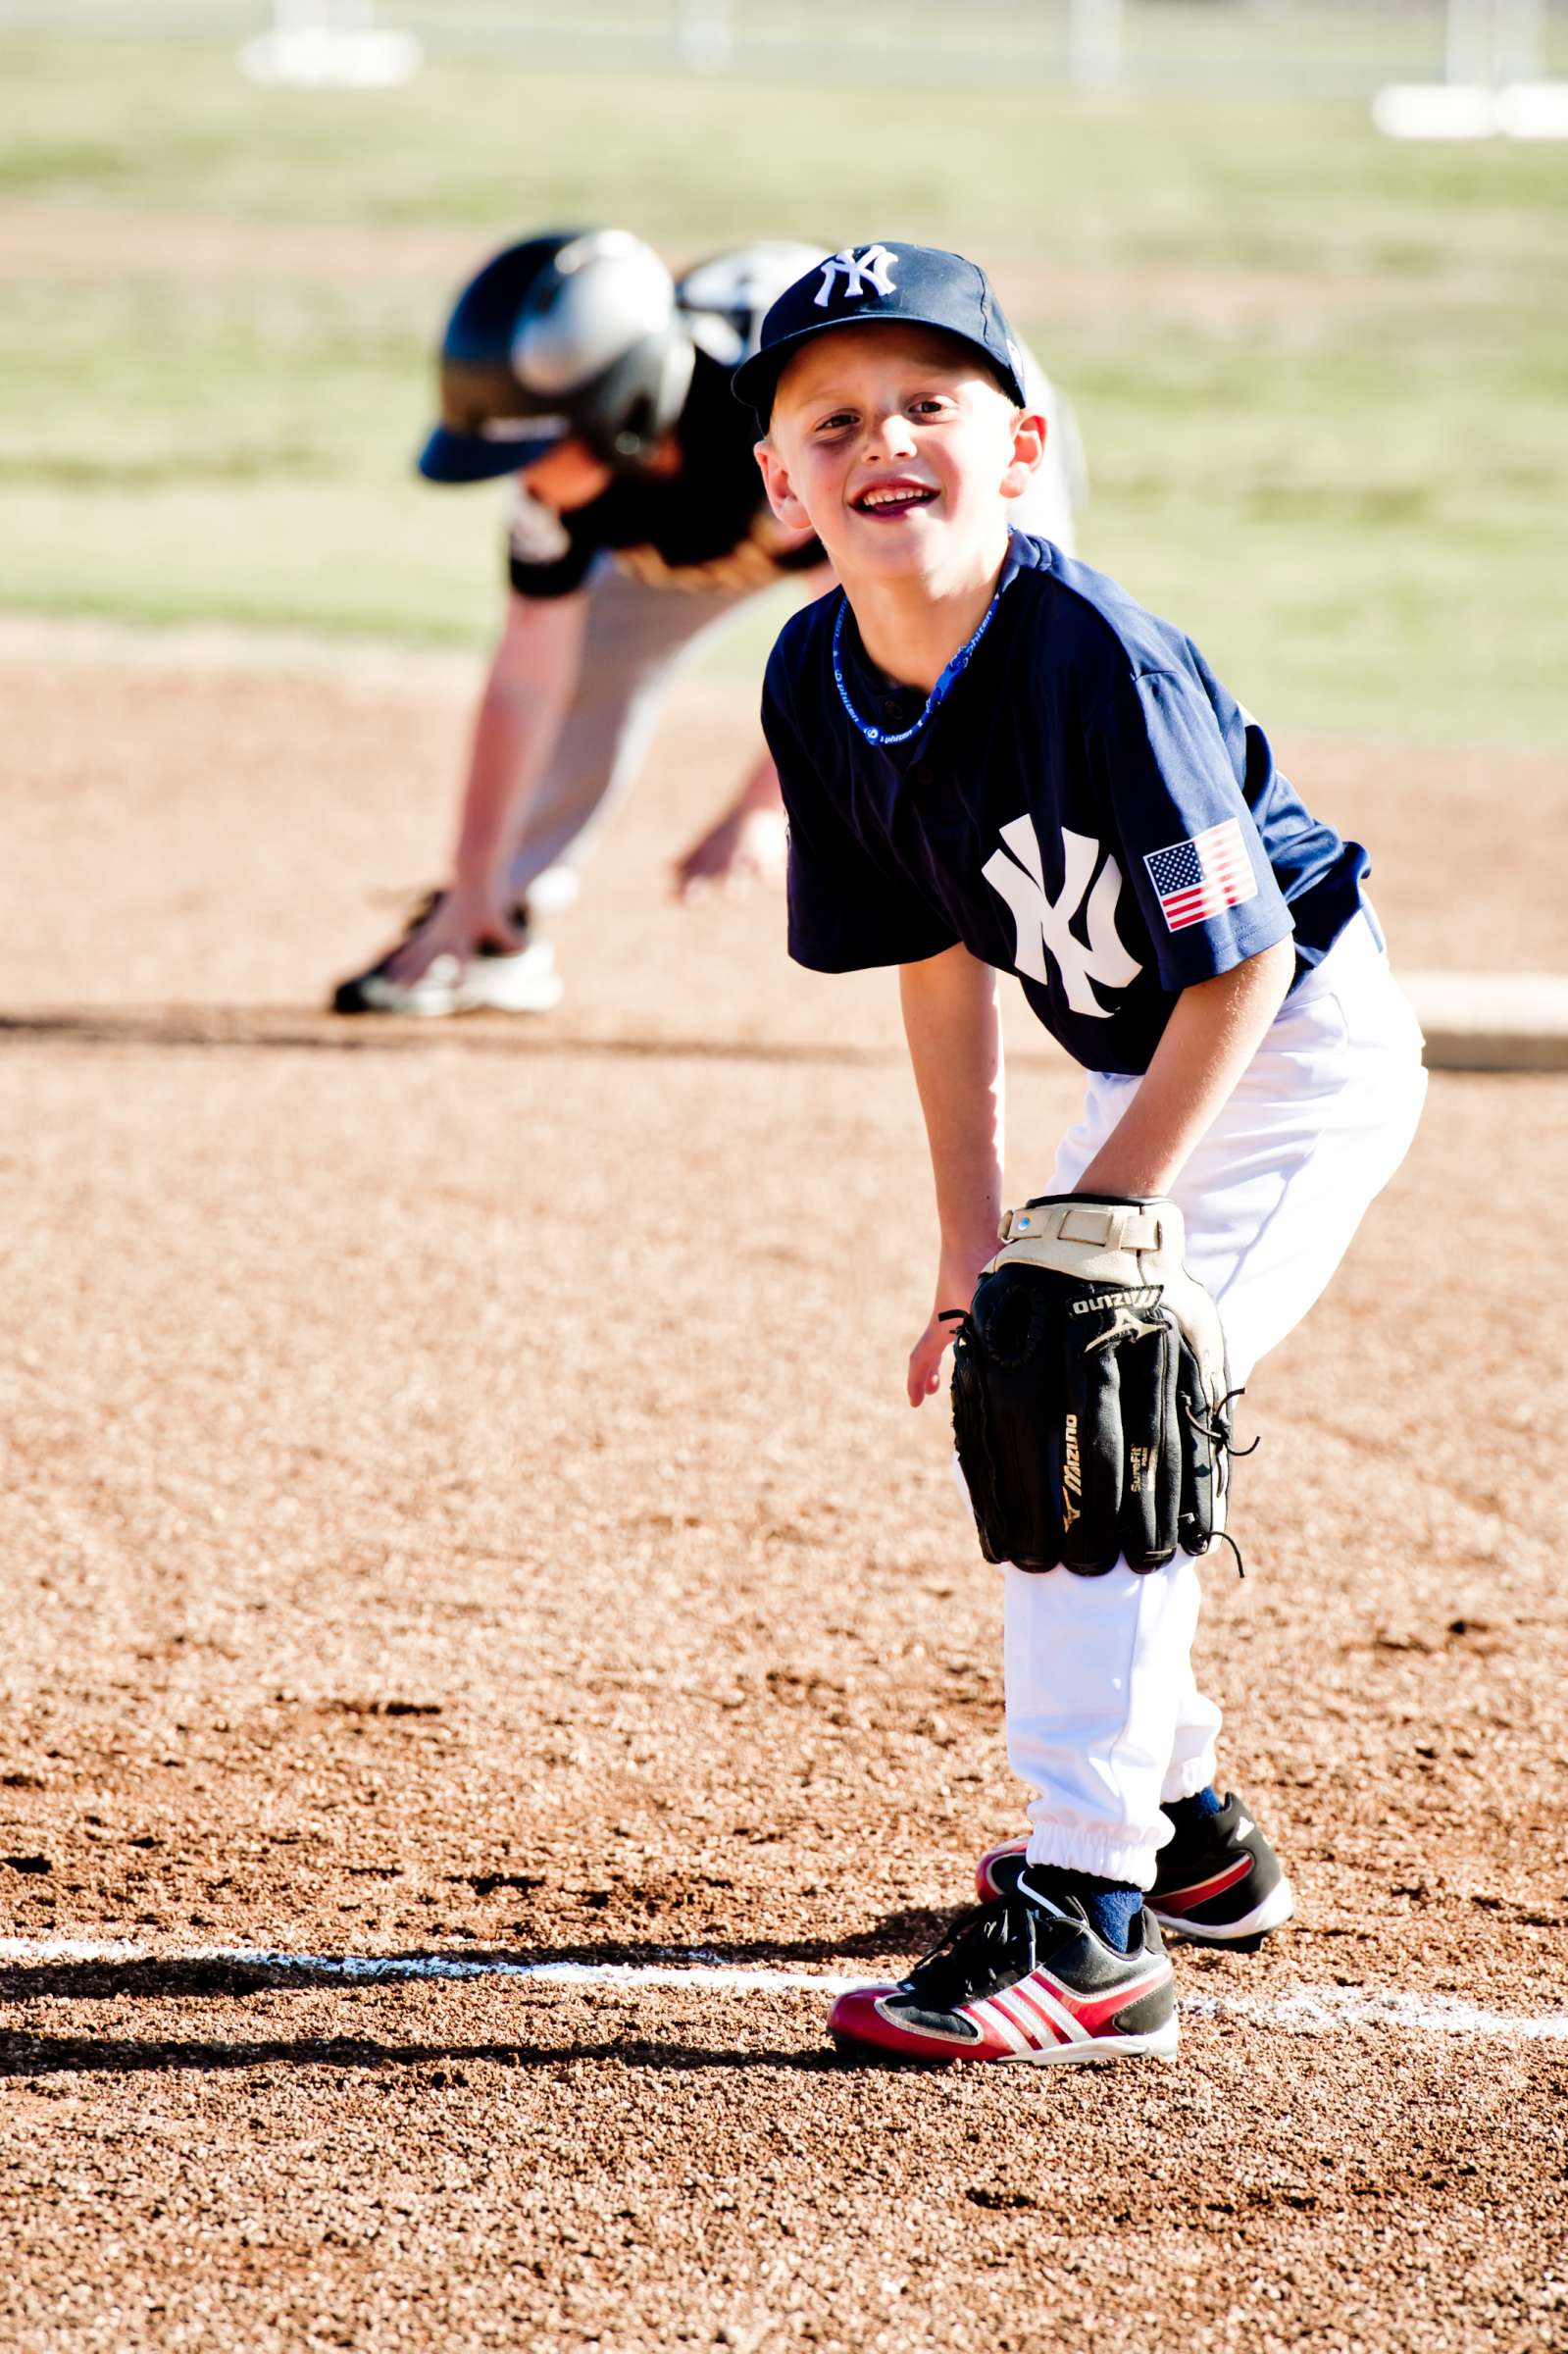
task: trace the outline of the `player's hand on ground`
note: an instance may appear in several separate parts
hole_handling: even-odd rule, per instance
[[[940,1264],[932,1315],[910,1354],[907,1372],[907,1393],[911,1407],[918,1407],[941,1388],[941,1360],[953,1338],[955,1326],[950,1316],[944,1321],[944,1312],[968,1309],[980,1275],[995,1251],[992,1243],[975,1253],[944,1256]]]
[[[692,903],[714,889],[738,897],[754,884],[782,886],[787,864],[787,836],[783,812],[774,808],[743,808],[728,812],[675,863],[674,895],[684,903]]]
[[[483,946],[516,952],[525,945],[522,934],[514,924],[502,894],[487,887],[454,885],[443,892],[429,917],[402,944],[385,967],[389,979],[406,987],[421,979],[440,955],[449,955],[462,962],[474,957]]]

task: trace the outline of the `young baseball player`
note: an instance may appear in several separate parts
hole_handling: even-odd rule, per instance
[[[1290,1918],[1291,1891],[1253,1814],[1216,1787],[1219,1713],[1192,1677],[1199,1556],[1223,1521],[1229,1399],[1313,1303],[1412,1139],[1425,1089],[1420,1038],[1362,893],[1367,855],[1311,815],[1274,764],[1267,739],[1183,634],[1046,539],[1009,528],[1042,459],[1045,423],[1028,399],[1015,343],[984,272],[948,252],[879,243],[826,258],[781,296],[734,386],[763,426],[756,455],[779,522],[817,535],[842,585],[787,623],[768,666],[762,715],[788,814],[790,952],[818,971],[894,964],[932,1159],[941,1241],[932,1311],[908,1359],[910,1403],[933,1396],[955,1314],[964,1312],[953,1397],[960,1456],[986,1551],[1004,1564],[1006,1734],[1033,1828],[980,1864],[982,1906],[899,1984],[841,1997],[829,2024],[846,2045],[934,2060],[1081,2061],[1175,2050],[1178,2021],[1160,1925],[1214,1943],[1250,1943]],[[1045,1195],[1003,1221],[998,970],[1017,972],[1034,1012],[1088,1075],[1082,1116],[1061,1142]]]
[[[403,939],[334,992],[336,1012],[444,1014],[479,1009],[547,1011],[562,995],[552,947],[535,918],[575,896],[577,872],[598,825],[635,778],[674,672],[703,637],[783,582],[818,595],[831,578],[810,529],[781,526],[769,511],[751,452],[751,423],[730,395],[733,368],[754,346],[764,310],[820,250],[796,244],[756,244],[714,257],[675,281],[652,249],[624,230],[604,229],[535,236],[492,256],[460,295],[445,333],[440,363],[441,420],[422,450],[420,472],[439,485],[517,475],[509,533],[507,612],[476,716],[449,883],[421,905]],[[759,745],[733,800],[675,866],[680,896],[783,873],[784,830],[774,765]],[[1031,488],[1035,525],[1069,545],[1081,476],[1069,412],[1031,361],[1032,395],[1068,429]]]

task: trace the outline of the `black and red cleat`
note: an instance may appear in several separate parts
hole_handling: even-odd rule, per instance
[[[922,2062],[1087,2063],[1142,2056],[1172,2057],[1179,2044],[1172,1972],[1157,1927],[1144,1910],[1134,1919],[1130,1952],[1120,1953],[1102,1941],[1061,1874],[1051,1874],[1048,1890],[1025,1878],[1012,1892],[971,1913],[899,1984],[859,1989],[838,1997],[827,2022],[835,2040],[847,2055]]]
[[[1215,1945],[1252,1946],[1290,1919],[1294,1912],[1294,1894],[1268,1838],[1244,1804],[1232,1792],[1217,1813],[1195,1815],[1183,1808],[1175,1836],[1159,1853],[1155,1882],[1145,1898],[1145,1908],[1167,1931],[1190,1941]],[[1019,1838],[987,1851],[977,1866],[977,1887],[983,1901],[999,1896],[1018,1883],[1025,1867],[1028,1838]]]

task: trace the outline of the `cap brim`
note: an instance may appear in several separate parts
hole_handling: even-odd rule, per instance
[[[428,481],[444,484],[469,484],[521,471],[566,437],[559,425],[541,425],[538,433],[504,438],[459,434],[440,426],[431,432],[417,460],[417,471]]]
[[[943,333],[977,353],[992,371],[1009,375],[1019,405],[1028,405],[1022,385],[1013,371],[1005,370],[995,354],[976,337],[965,335],[940,318],[926,319],[907,312],[877,313],[873,311],[825,319],[768,345],[739,366],[731,382],[735,397],[752,409],[764,434],[767,430],[780,375],[798,348],[836,329],[877,325],[929,328]]]

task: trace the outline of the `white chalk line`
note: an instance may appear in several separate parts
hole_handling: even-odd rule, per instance
[[[0,1964],[101,1963],[237,1966],[358,1983],[417,1980],[465,1981],[496,1977],[566,1986],[688,1988],[732,1994],[786,1992],[828,1997],[886,1981],[885,1978],[728,1964],[697,1949],[665,1962],[632,1964],[523,1960],[450,1953],[381,1955],[313,1954],[244,1946],[150,1946],[129,1940],[0,1937]],[[1294,2033],[1321,2033],[1358,2027],[1524,2041],[1568,2043],[1568,2013],[1519,2014],[1496,2012],[1448,1995],[1364,1986],[1301,1986],[1268,1995],[1191,1991],[1180,1997],[1180,2008],[1192,2019],[1228,2019]]]

